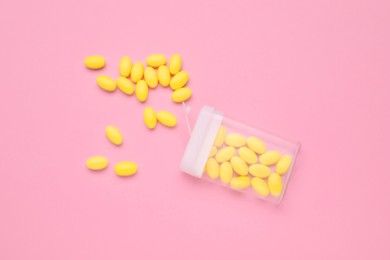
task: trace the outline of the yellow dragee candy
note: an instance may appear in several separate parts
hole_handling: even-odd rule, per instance
[[[269,188],[267,184],[263,179],[257,177],[253,177],[255,178],[252,178],[251,183],[252,187],[256,193],[263,197],[265,197],[269,195]]]
[[[248,167],[248,166],[244,160],[237,156],[233,156],[230,161],[231,165],[232,165],[233,169],[237,174],[242,175],[247,175],[249,170]]]
[[[127,78],[122,76],[121,76],[117,78],[116,83],[118,87],[124,94],[128,95],[132,95],[134,92],[135,91],[133,83]]]
[[[159,82],[161,86],[165,87],[169,86],[171,78],[171,76],[168,67],[164,65],[163,65],[159,67],[157,73]]]
[[[235,155],[235,151],[236,152],[234,147],[225,147],[218,151],[215,157],[216,159],[219,163],[223,162],[228,161]]]
[[[260,163],[268,166],[271,165],[272,165],[278,162],[280,158],[280,152],[278,151],[268,151],[266,152],[260,156]]]
[[[144,110],[144,122],[146,126],[150,129],[154,129],[156,127],[157,121],[157,116],[154,110],[150,107],[146,107]]]
[[[113,144],[117,145],[121,145],[123,142],[123,138],[121,132],[114,126],[110,125],[105,128],[105,133],[107,137]]]
[[[140,80],[142,79],[144,72],[144,67],[142,63],[141,62],[137,62],[135,63],[134,63],[131,69],[131,80],[136,83]]]
[[[240,190],[247,188],[251,185],[251,181],[249,177],[245,176],[237,176],[239,177],[235,177],[231,180],[230,184],[232,188]]]
[[[88,56],[84,61],[85,66],[89,69],[100,69],[104,67],[106,62],[104,57],[99,55],[94,55],[92,56]]]
[[[253,164],[257,162],[258,159],[256,153],[247,147],[241,147],[240,149],[239,147],[238,153],[240,157],[241,158],[246,162],[249,164]]]
[[[192,95],[192,90],[186,87],[185,87],[176,90],[171,94],[171,98],[173,102],[179,103],[187,101]]]
[[[212,156],[216,155],[217,151],[217,147],[213,146],[212,146],[209,156],[210,157],[214,157]]]
[[[156,71],[151,67],[147,67],[144,72],[144,78],[147,84],[150,88],[156,88],[158,84],[158,79]]]
[[[248,147],[258,154],[264,154],[262,153],[266,152],[266,146],[264,142],[258,138],[251,136],[253,137],[248,137],[246,141]]]
[[[165,56],[161,54],[152,54],[146,58],[146,64],[151,67],[156,68],[157,68],[162,65],[165,65],[167,61]]]
[[[188,73],[184,71],[181,71],[179,72],[171,78],[170,85],[170,87],[174,90],[176,90],[185,86],[189,79],[189,77]]]
[[[102,75],[100,76],[98,76],[96,80],[98,86],[104,90],[108,92],[112,92],[116,90],[116,84],[114,80],[111,77]]]
[[[273,173],[268,178],[268,186],[271,194],[276,197],[280,196],[282,192],[283,188],[283,182],[281,177],[279,174]]]
[[[172,75],[174,75],[178,73],[181,70],[182,62],[181,56],[178,54],[173,54],[169,62],[169,70]]]
[[[230,146],[236,147],[236,148],[244,146],[246,143],[245,137],[240,134],[228,134],[225,139],[225,143]]]
[[[249,167],[249,173],[253,176],[257,177],[264,178],[268,177],[271,173],[271,171],[269,167],[261,164],[254,164]]]
[[[222,146],[225,140],[227,129],[226,131],[226,127],[222,126],[221,125],[217,133],[216,137],[214,141],[214,145],[219,148],[220,147]]]
[[[175,116],[172,114],[166,111],[160,111],[158,112],[157,113],[157,118],[158,122],[159,122],[164,125],[168,127],[172,127],[176,126],[177,121]]]
[[[281,174],[285,174],[289,169],[292,162],[292,157],[289,155],[286,155],[282,156],[278,163],[276,165],[275,169],[276,173]]]
[[[137,164],[133,162],[120,162],[115,165],[114,170],[117,175],[123,177],[131,176],[135,174],[137,172],[138,168]]]
[[[223,183],[230,183],[231,180],[233,176],[233,170],[231,164],[228,162],[223,162],[220,167],[220,178]]]
[[[123,56],[120,61],[119,66],[120,75],[123,77],[127,77],[126,78],[130,76],[132,63],[130,58],[127,56]]]
[[[211,179],[217,179],[219,176],[219,171],[220,171],[218,162],[213,158],[209,158],[206,164],[206,172]]]
[[[139,80],[136,85],[135,91],[137,99],[141,102],[145,102],[147,100],[148,94],[148,87],[145,81],[143,80]]]
[[[109,162],[108,163],[108,159],[102,156],[94,156],[89,158],[88,158],[86,162],[86,166],[88,169],[98,171],[96,170],[101,170],[107,167]]]

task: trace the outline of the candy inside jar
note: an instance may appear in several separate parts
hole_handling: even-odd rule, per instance
[[[181,162],[181,170],[193,176],[211,181],[228,187],[234,190],[252,194],[262,199],[273,202],[278,203],[282,200],[300,147],[299,143],[292,142],[266,132],[255,129],[226,117],[220,112],[211,107],[206,106],[201,111],[193,130]]]

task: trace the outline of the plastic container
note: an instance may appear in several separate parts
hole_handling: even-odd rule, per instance
[[[211,181],[238,191],[248,193],[267,201],[277,203],[281,202],[286,190],[296,159],[300,147],[299,143],[289,141],[269,133],[255,129],[226,117],[219,111],[211,107],[206,106],[202,108],[195,125],[183,156],[180,167],[182,171],[195,177]],[[226,137],[230,134],[239,134],[245,138],[245,143],[242,147],[248,147],[247,141],[249,137],[255,137],[263,141],[267,151],[279,151],[281,156],[290,155],[292,159],[288,170],[283,174],[275,173],[276,163],[268,166],[270,170],[271,174],[278,174],[277,179],[282,179],[282,187],[276,195],[271,192],[267,195],[260,195],[253,187],[252,181],[255,177],[249,171],[245,176],[245,166],[243,166],[244,170],[241,175],[237,174],[237,171],[233,170],[232,180],[242,175],[250,178],[250,185],[248,185],[246,177],[242,178],[248,187],[244,188],[240,187],[239,189],[233,187],[232,181],[225,181],[225,183],[221,181],[221,176],[211,178],[205,168],[209,158],[215,158],[216,156],[209,157],[215,143],[216,138],[220,127],[226,127]],[[254,164],[260,164],[262,154],[256,153],[257,159],[255,163],[246,163],[248,169]],[[261,177],[267,184],[265,188],[265,193],[272,189],[268,181],[270,177]],[[228,146],[225,139],[223,145],[218,148],[218,151]],[[238,154],[239,147],[236,147],[234,156],[244,158]],[[232,159],[226,161],[233,165]],[[222,165],[221,159],[217,167]]]

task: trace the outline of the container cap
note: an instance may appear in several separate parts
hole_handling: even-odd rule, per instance
[[[182,159],[180,169],[188,174],[199,178],[202,176],[205,165],[209,156],[210,152],[218,131],[223,119],[223,113],[218,111],[213,108],[208,106],[204,106],[200,112],[198,118],[196,122]]]

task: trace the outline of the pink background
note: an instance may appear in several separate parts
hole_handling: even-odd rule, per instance
[[[138,259],[145,257],[176,259],[245,259],[390,259],[390,197],[389,184],[390,82],[390,6],[389,1],[324,0],[290,1],[104,1],[27,1],[1,0],[0,5],[0,107],[1,111],[0,160],[0,259]],[[192,178],[180,172],[179,165],[188,137],[182,107],[169,101],[170,91],[161,87],[152,91],[146,105],[168,110],[177,115],[179,122],[175,130],[159,126],[153,131],[148,131],[143,124],[142,112],[145,105],[120,93],[107,94],[96,86],[95,79],[100,73],[116,77],[118,61],[122,55],[129,55],[133,61],[143,61],[150,53],[162,53],[169,56],[176,52],[182,55],[194,94],[190,102],[192,124],[203,105],[212,105],[234,118],[258,128],[263,128],[303,144],[285,199],[279,208],[254,199],[246,199],[224,188]],[[113,174],[113,164],[123,160],[133,160],[139,164],[139,172],[134,177],[123,179]],[[96,154],[106,155],[110,160],[110,167],[101,173],[89,172],[84,165],[86,158]],[[122,147],[114,147],[104,137],[104,126],[114,124],[124,133],[125,142]],[[93,54],[105,55],[108,63],[103,71],[89,71],[83,67],[83,58]]]

